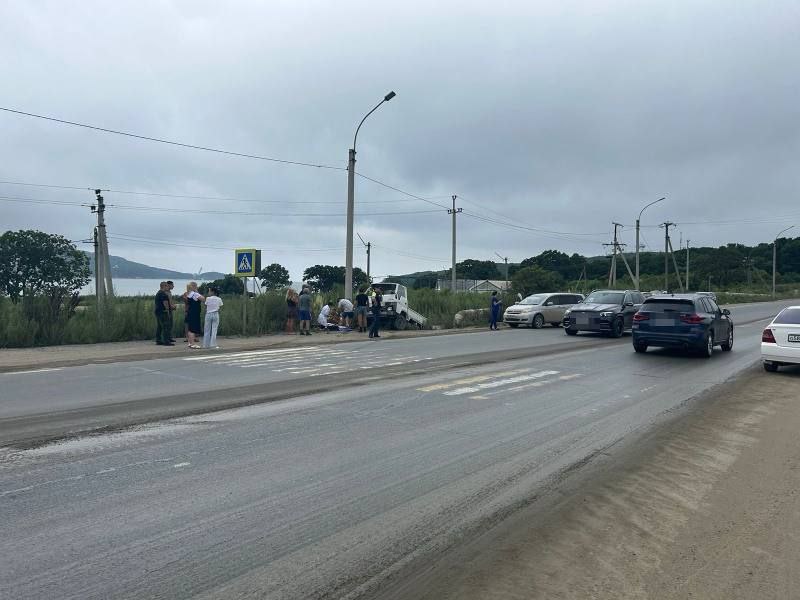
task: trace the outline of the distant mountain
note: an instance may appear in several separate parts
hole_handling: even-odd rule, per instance
[[[224,278],[225,274],[218,272],[191,273],[185,272],[181,272],[150,266],[144,264],[131,261],[121,257],[111,255],[110,260],[113,278],[136,279],[195,279],[207,281]],[[94,254],[91,252],[85,252],[90,260],[90,266],[94,275]]]

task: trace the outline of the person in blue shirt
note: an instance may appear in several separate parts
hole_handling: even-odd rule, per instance
[[[491,296],[490,313],[490,330],[498,330],[497,324],[500,312],[502,305],[502,301],[497,295],[497,291],[493,291]]]

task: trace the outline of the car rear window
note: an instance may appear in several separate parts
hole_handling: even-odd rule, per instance
[[[800,324],[800,308],[787,308],[780,313],[774,320],[774,323],[779,324]]]
[[[646,300],[640,309],[645,312],[676,312],[681,313],[694,312],[695,308],[693,302],[690,300]]]

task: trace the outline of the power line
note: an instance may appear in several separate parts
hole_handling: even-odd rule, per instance
[[[430,261],[441,262],[445,261],[446,259],[439,258],[428,256],[415,254],[404,251],[379,244],[372,243],[373,247],[381,248],[387,250],[391,251],[399,255],[422,260],[426,260]]]
[[[92,130],[165,144],[233,156],[291,165],[302,166],[342,171],[346,171],[346,168],[332,165],[311,163],[237,152],[216,148],[185,143],[112,129],[57,118],[0,106],[0,110],[10,113]]]
[[[273,204],[322,204],[341,205],[342,201],[300,201],[278,200],[249,199],[233,197],[186,195],[140,191],[122,190],[110,188],[105,188],[101,191],[111,193],[152,197],[221,201],[229,201]],[[13,181],[0,181],[0,184],[45,188],[85,191],[94,191],[97,187],[85,187]],[[396,200],[359,201],[360,204],[395,204]]]
[[[155,245],[164,245],[204,249],[232,250],[244,244],[235,245],[227,246],[213,245],[178,239],[169,239],[149,238],[117,233],[111,234],[107,237],[114,239],[135,243]],[[307,252],[313,253],[316,252],[328,252],[339,251],[343,249],[338,247],[326,248],[300,248],[292,246],[290,251],[302,253]],[[277,252],[286,250],[285,246],[284,248],[262,248],[262,251],[269,252]],[[257,247],[257,244],[245,244]],[[217,244],[225,242],[211,242]]]
[[[582,233],[570,232],[563,232],[546,229],[530,225],[515,218],[515,223],[510,223],[506,222],[506,224],[516,227],[524,227],[534,231],[559,235],[582,236],[588,236],[605,235],[605,232]],[[484,211],[492,213],[498,216],[498,222],[507,219],[507,216],[483,205],[475,201],[463,198],[463,196],[459,195],[459,199],[463,199],[468,203],[479,208]]]
[[[279,213],[223,210],[192,209],[130,205],[114,203],[105,205],[116,209],[149,212],[160,212],[190,214],[233,215],[242,216],[263,216],[286,217],[340,217],[342,213]],[[46,204],[80,206],[89,206],[89,203],[80,203],[20,197],[0,196],[0,201],[5,201],[36,204]],[[380,212],[358,213],[359,217],[406,215],[432,213],[437,213],[439,210],[427,210],[425,211],[396,211]]]
[[[366,180],[370,181],[379,185],[420,201],[425,202],[440,208],[449,209],[449,207],[445,205],[434,202],[430,199],[419,196],[406,191],[360,173],[356,172],[356,175]]]
[[[597,235],[595,234],[577,234],[555,233],[519,224],[510,223],[471,213],[464,211],[464,216],[477,220],[516,230],[529,231],[538,235],[544,237],[560,241],[569,241],[585,243],[588,242],[598,242],[598,239],[589,239],[576,236],[580,236]]]

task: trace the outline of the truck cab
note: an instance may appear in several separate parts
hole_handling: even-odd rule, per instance
[[[414,325],[421,329],[426,323],[427,319],[423,316],[410,308],[408,304],[408,293],[407,288],[403,285],[395,283],[381,283],[377,284],[373,284],[373,288],[380,289],[383,297],[381,312],[381,322],[393,329],[401,330],[405,329],[410,325]],[[371,313],[368,319],[372,319]]]

